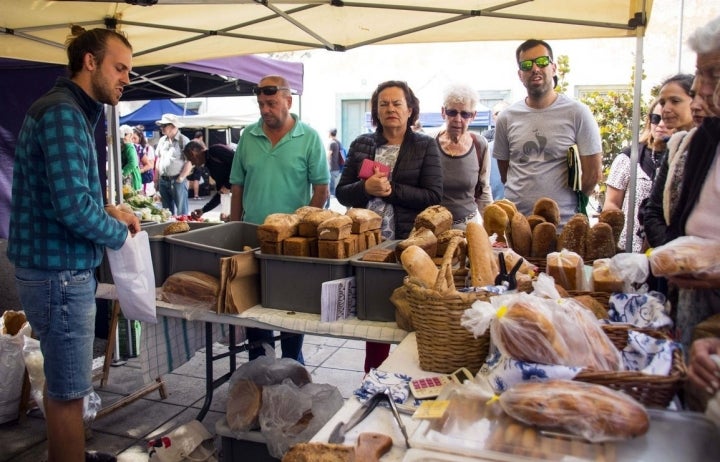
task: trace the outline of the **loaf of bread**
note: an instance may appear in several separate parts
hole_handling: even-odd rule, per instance
[[[518,211],[514,203],[507,199],[503,198],[504,199],[497,200],[492,203],[500,207],[505,211],[507,215],[509,220],[513,220],[512,219],[514,215]]]
[[[555,225],[547,221],[538,224],[534,227],[533,232],[530,256],[536,258],[546,258],[549,253],[554,252],[557,248],[557,231]]]
[[[178,222],[173,222],[165,226],[163,230],[163,235],[170,235],[182,233],[190,231],[190,227],[188,223],[181,221],[176,221]]]
[[[257,227],[257,236],[259,241],[272,242],[280,242],[285,239],[298,234],[299,217],[295,214],[275,213],[267,216],[262,224]]]
[[[564,249],[576,253],[584,258],[586,254],[586,244],[590,228],[587,216],[583,214],[576,214],[567,222],[560,234],[558,245],[558,249]]]
[[[602,304],[590,295],[578,295],[571,297],[576,301],[582,306],[591,312],[598,319],[608,319],[608,307]]]
[[[27,321],[26,317],[23,311],[19,311],[7,310],[2,314],[3,323],[2,334],[11,336],[15,336],[20,330]]]
[[[219,279],[215,277],[202,272],[194,271],[182,271],[170,275],[165,281],[162,286],[162,300],[171,303],[185,306],[198,307],[203,307],[208,309],[212,309],[216,307],[218,291],[219,291]]]
[[[505,244],[507,243],[506,232],[509,225],[509,218],[506,212],[500,205],[493,203],[486,207],[483,212],[483,225],[488,235],[489,236],[496,235],[496,241]]]
[[[345,254],[348,258],[358,253],[359,252],[358,247],[358,235],[352,234],[341,240],[343,244],[345,250]]]
[[[324,240],[341,240],[347,238],[351,233],[353,222],[349,216],[343,215],[336,216],[323,221],[317,227],[317,234],[319,239]]]
[[[496,276],[499,272],[499,267],[488,234],[483,226],[474,222],[467,223],[466,231],[468,250],[468,254],[470,265],[471,283],[473,287],[479,287],[489,285],[494,285]]]
[[[720,271],[718,259],[720,252],[720,241],[711,239],[687,236],[682,236],[650,251],[649,260],[652,273],[656,276],[693,275],[699,276],[703,273],[715,274]]]
[[[320,209],[322,210],[307,213],[301,218],[298,227],[298,235],[306,237],[314,237],[318,235],[317,230],[319,225],[326,220],[338,216],[338,213],[328,209]]]
[[[429,256],[433,257],[437,255],[438,239],[436,235],[429,229],[425,228],[414,228],[411,232],[408,238],[397,243],[395,250],[397,259],[400,260],[402,254],[409,246],[417,246],[423,249]]]
[[[307,443],[299,443],[292,446],[282,458],[282,462],[356,462],[355,449],[351,446],[339,444],[312,442]]]
[[[382,217],[374,211],[363,208],[351,208],[347,210],[346,215],[352,219],[352,233],[357,234],[370,230],[381,228]]]
[[[348,258],[344,241],[332,240],[317,240],[318,248],[318,258],[335,259],[343,259]]]
[[[574,252],[565,251],[553,252],[547,255],[547,263],[546,270],[547,274],[553,277],[556,283],[571,291],[584,289],[584,274],[583,270],[584,262],[581,256]]]
[[[282,249],[283,255],[305,257],[318,257],[318,249],[317,238],[313,237],[306,237],[294,236],[288,238],[283,241]]]
[[[534,206],[532,214],[542,216],[547,222],[551,223],[557,227],[559,225],[560,215],[559,207],[556,201],[548,197],[544,197],[537,200]]]
[[[531,230],[535,230],[534,229],[537,225],[546,221],[544,218],[538,215],[529,215],[527,218],[529,224],[531,228]]]
[[[564,341],[555,328],[552,321],[552,313],[541,305],[530,303],[524,300],[518,300],[507,305],[507,310],[491,325],[491,335],[501,352],[517,360],[536,363],[557,365],[566,363],[569,356],[569,352]]]
[[[411,245],[402,252],[400,260],[403,267],[410,277],[418,278],[428,288],[433,288],[437,279],[439,271],[432,259],[421,247],[415,245]]]
[[[593,267],[591,275],[592,290],[599,292],[624,292],[624,283],[623,279],[612,271],[610,265],[611,260],[607,258],[598,259],[593,262]]]
[[[625,225],[625,215],[623,211],[615,209],[616,210],[603,210],[598,217],[598,221],[602,223],[606,223],[611,226],[613,232],[614,242],[617,248],[620,236]]]
[[[278,255],[283,255],[283,241],[276,242],[268,241],[260,241],[260,247],[261,253],[265,254]]]
[[[262,403],[262,387],[250,380],[244,379],[239,379],[229,387],[226,409],[226,417],[229,428],[235,431],[245,432],[259,427],[258,418]]]
[[[453,220],[451,212],[446,208],[440,205],[434,205],[427,208],[418,214],[415,219],[414,226],[415,229],[425,228],[437,235],[452,228]]]
[[[598,222],[589,230],[586,247],[586,257],[589,261],[601,258],[610,258],[615,255],[617,247],[613,235],[613,230],[610,224]]]
[[[599,385],[567,380],[550,380],[518,383],[500,395],[500,404],[505,412],[512,417],[526,424],[548,429],[558,428],[580,436],[591,442],[600,442],[633,438],[645,434],[649,428],[649,417],[644,407],[627,394]]]
[[[302,206],[295,210],[294,214],[298,216],[299,219],[301,219],[306,215],[309,213],[314,212],[319,212],[325,210],[322,208],[306,205],[307,206]]]
[[[396,263],[394,249],[388,248],[375,248],[367,251],[360,259],[362,261],[372,262],[391,263]]]
[[[519,254],[526,257],[531,255],[532,245],[532,230],[528,221],[524,215],[520,213],[515,213],[510,221],[511,237],[511,248]]]

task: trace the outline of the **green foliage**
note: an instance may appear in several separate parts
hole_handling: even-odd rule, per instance
[[[570,70],[569,61],[569,57],[566,55],[559,55],[556,60],[557,69],[558,83],[554,90],[558,93],[567,93],[568,83],[566,77]]]

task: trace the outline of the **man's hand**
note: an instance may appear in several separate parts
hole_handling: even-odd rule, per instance
[[[688,275],[677,275],[668,277],[669,284],[685,289],[713,289],[720,288],[720,274],[714,274],[707,274],[702,276]]]
[[[105,206],[105,211],[111,216],[121,222],[127,225],[130,232],[133,235],[141,230],[141,226],[139,218],[131,210],[127,212],[127,208],[122,208],[112,205]]]
[[[196,220],[200,219],[202,217],[203,213],[202,209],[197,209],[191,212],[191,217]]]
[[[697,340],[691,346],[688,374],[688,378],[692,385],[712,396],[720,390],[720,355],[720,338],[715,337],[713,338],[705,338]]]

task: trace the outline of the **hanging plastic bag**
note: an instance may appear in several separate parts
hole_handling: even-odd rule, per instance
[[[193,420],[174,429],[165,435],[149,441],[148,444],[149,460],[163,462],[183,462],[187,461],[200,462],[217,462],[213,445],[212,436],[200,421]]]
[[[133,236],[129,234],[123,246],[118,250],[107,249],[107,254],[120,306],[124,316],[128,319],[156,323],[155,281],[148,235],[146,231],[141,231]]]

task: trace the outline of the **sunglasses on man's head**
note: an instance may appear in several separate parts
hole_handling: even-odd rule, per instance
[[[528,71],[532,70],[534,63],[540,68],[544,68],[548,66],[552,61],[549,56],[541,56],[534,59],[523,60],[519,62],[519,68],[524,71]]]
[[[445,114],[449,117],[455,117],[459,114],[463,119],[471,119],[475,116],[472,112],[460,111],[453,109],[445,109]]]
[[[260,86],[252,88],[255,95],[265,94],[263,95],[270,96],[274,95],[280,90],[290,90],[290,87],[284,87],[272,85],[273,86]]]
[[[661,121],[662,120],[660,114],[652,113],[648,115],[650,116],[649,117],[650,123],[654,125],[658,125]]]

